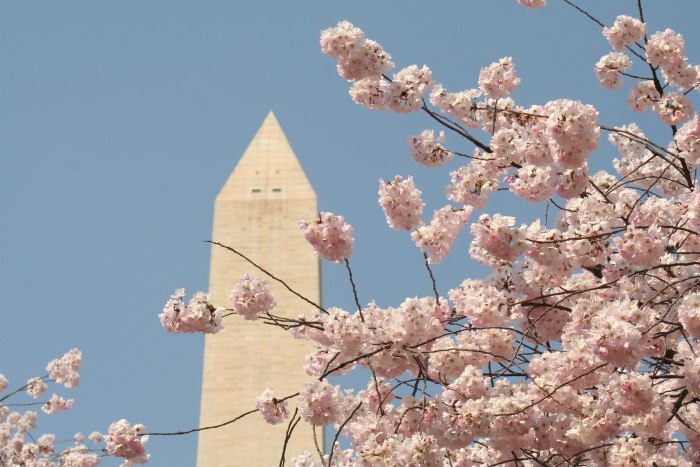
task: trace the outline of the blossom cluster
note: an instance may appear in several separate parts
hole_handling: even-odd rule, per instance
[[[0,398],[0,465],[50,467],[70,466],[93,467],[100,463],[101,457],[96,451],[102,451],[85,445],[85,437],[80,433],[76,433],[73,437],[75,444],[62,450],[56,449],[56,435],[47,433],[39,435],[35,433],[39,425],[37,412],[30,410],[23,412],[10,410],[12,406],[34,405],[30,403],[3,402],[10,397],[20,396],[22,390],[26,390],[26,394],[33,399],[40,399],[48,388],[47,382],[53,382],[69,388],[75,387],[80,382],[77,372],[82,362],[82,353],[77,349],[72,349],[59,359],[52,360],[47,366],[48,376],[30,378],[25,385]],[[73,399],[65,399],[54,393],[48,401],[40,401],[42,411],[47,414],[53,414],[60,410],[68,410],[72,407]],[[91,443],[98,444],[102,442],[102,435],[98,432],[93,432],[89,437]],[[0,394],[8,388],[9,380],[0,374]]]
[[[143,435],[146,430],[144,425],[139,424],[131,426],[127,420],[122,419],[109,425],[108,433],[105,437],[106,449],[108,453],[126,459],[123,465],[146,464],[150,456],[145,451],[145,445],[149,437]]]
[[[700,281],[700,197],[694,172],[700,164],[700,123],[684,91],[698,81],[685,60],[682,37],[673,31],[653,34],[644,46],[645,22],[622,15],[604,33],[614,50],[599,61],[595,71],[605,89],[619,88],[633,61],[624,51],[635,42],[646,51],[646,64],[660,67],[663,81],[643,80],[633,86],[627,103],[638,113],[652,108],[664,125],[677,125],[667,146],[651,142],[634,123],[605,130],[618,153],[611,170],[588,171],[591,154],[599,147],[601,128],[597,109],[574,99],[558,99],[524,108],[509,96],[521,84],[508,57],[482,69],[476,88],[450,93],[438,84],[430,91],[430,104],[465,128],[481,128],[491,139],[482,143],[466,131],[461,134],[477,146],[469,163],[451,170],[447,196],[453,204],[436,211],[429,226],[417,221],[424,206],[411,179],[380,183],[380,202],[391,228],[408,231],[433,268],[449,253],[458,232],[467,224],[473,209],[486,209],[491,194],[504,188],[529,202],[551,202],[557,213],[528,224],[498,213],[482,213],[471,225],[470,256],[491,270],[484,279],[465,279],[442,299],[437,285],[434,297],[406,299],[399,307],[381,307],[373,302],[353,314],[335,307],[299,316],[294,336],[314,341],[305,370],[319,379],[300,392],[307,422],[334,424],[350,441],[352,450],[339,452],[335,465],[550,465],[553,458],[576,459],[589,465],[690,465],[700,462],[700,437],[694,428],[700,421],[697,399],[700,392]],[[454,162],[455,152],[446,150],[431,130],[409,138],[410,151],[417,162],[434,168]],[[325,376],[347,374],[359,365],[373,372],[366,390],[345,394],[325,381]],[[368,86],[355,84],[354,99],[380,110],[392,81],[379,78]],[[536,9],[547,2],[518,0],[522,4]],[[296,465],[312,465],[311,456],[301,455]]]
[[[694,111],[691,102],[682,91],[686,91],[700,84],[700,65],[689,64],[685,55],[685,42],[683,36],[670,29],[653,33],[643,46],[646,56],[646,62],[652,69],[654,79],[643,80],[632,86],[627,102],[633,112],[644,113],[651,107],[662,122],[666,125],[678,125],[693,117]],[[639,43],[647,32],[647,25],[638,19],[620,14],[611,28],[604,28],[603,32],[616,52],[603,56],[593,69],[605,89],[617,89],[623,85],[619,73],[625,73],[632,65],[630,58],[622,52],[633,43]],[[659,67],[665,84],[658,79],[655,70]],[[669,85],[677,88],[679,92],[666,89]]]
[[[435,138],[433,130],[425,130],[419,135],[413,135],[409,136],[408,141],[410,151],[414,160],[420,164],[429,167],[439,167],[450,161],[454,157],[453,153],[445,149],[440,143],[444,143],[444,133],[442,130],[437,138]]]
[[[53,379],[58,383],[63,384],[67,388],[72,388],[78,385],[80,378],[78,371],[82,363],[82,353],[76,348],[66,353],[61,359],[55,359],[49,362],[46,368],[49,373],[49,377]]]
[[[515,71],[514,65],[511,57],[505,57],[485,68],[481,70],[478,81],[479,87],[484,93],[487,96],[495,99],[505,97],[514,92],[521,82]]]
[[[451,165],[445,195],[451,204],[435,210],[430,224],[422,222],[424,203],[412,177],[380,180],[379,203],[392,230],[411,230],[411,239],[425,256],[432,294],[401,299],[391,307],[371,302],[351,312],[338,307],[316,308],[278,325],[310,343],[303,371],[315,379],[299,389],[296,402],[301,419],[313,425],[334,425],[351,446],[320,459],[326,466],[466,466],[477,465],[550,466],[568,462],[578,465],[700,465],[700,280],[700,195],[696,173],[700,163],[700,122],[687,91],[698,83],[698,67],[686,63],[684,37],[672,30],[651,34],[645,44],[646,23],[630,16],[620,16],[603,33],[613,48],[594,67],[604,89],[622,88],[622,77],[641,80],[632,86],[626,102],[635,113],[652,109],[669,132],[668,142],[652,142],[636,124],[604,125],[596,107],[573,99],[555,99],[527,107],[519,105],[511,95],[522,83],[509,56],[482,68],[474,87],[452,93],[433,81],[431,69],[410,65],[389,78],[390,56],[348,21],[321,32],[322,51],[337,59],[339,74],[352,82],[351,98],[371,109],[405,112],[421,109],[475,148],[470,154],[445,149],[444,133],[427,130],[408,138],[410,152],[418,164],[433,168]],[[341,263],[351,255],[354,230],[339,216],[322,212],[317,221],[300,221],[301,231],[319,257]],[[469,224],[469,256],[489,269],[482,278],[447,282],[432,270],[453,250],[458,233]],[[529,202],[546,204],[543,218],[527,223],[500,213],[484,212],[469,223],[473,210],[486,210],[492,194],[505,190]],[[256,406],[268,423],[275,424],[287,419],[287,397],[278,398],[269,388],[256,398]],[[327,377],[347,375],[359,367],[371,373],[365,390],[344,392]],[[599,149],[601,130],[606,132],[615,154],[606,169],[601,158],[592,169],[591,156]],[[642,61],[652,77],[640,78],[629,73],[633,59]],[[258,294],[269,296],[244,276],[246,301]],[[313,454],[303,452],[292,465],[314,466]],[[545,0],[516,0],[529,9],[546,5]],[[258,304],[239,314],[257,316]]]
[[[424,252],[428,254],[430,263],[438,265],[449,252],[460,230],[468,221],[472,211],[472,207],[456,208],[448,205],[435,212],[432,220],[429,225],[419,227],[411,234],[411,238],[418,247]]]
[[[338,61],[337,69],[340,75],[353,83],[349,93],[354,101],[374,110],[391,110],[397,113],[408,113],[421,109],[423,105],[422,98],[433,85],[432,72],[427,66],[420,68],[415,64],[400,70],[390,80],[384,76],[395,67],[390,60],[391,56],[383,50],[382,46],[371,40],[365,38],[363,31],[346,21],[340,21],[336,27],[322,31],[320,40],[322,51]]]
[[[261,313],[265,313],[271,310],[276,306],[276,302],[270,291],[268,282],[260,278],[256,279],[246,272],[240,279],[236,287],[231,290],[229,297],[233,305],[233,311],[241,315],[247,320],[256,320]]]
[[[383,209],[389,226],[395,230],[413,230],[420,226],[422,222],[421,217],[423,208],[426,204],[420,199],[421,191],[416,188],[412,176],[402,181],[402,177],[397,175],[394,181],[385,182],[380,179],[379,202]]]
[[[341,262],[345,259],[349,258],[353,249],[352,245],[354,229],[344,221],[343,216],[337,216],[331,213],[325,212],[321,212],[318,219],[310,222],[300,220],[299,225],[303,235],[313,248],[317,256],[330,262]]]
[[[186,306],[183,300],[185,293],[185,289],[177,289],[167,302],[162,312],[159,316],[162,326],[169,332],[177,334],[199,332],[212,334],[217,332],[222,329],[221,320],[226,307],[214,307],[209,301],[209,296],[203,292],[198,292],[192,297]]]
[[[275,398],[273,389],[267,388],[263,393],[256,397],[255,401],[256,407],[260,412],[266,422],[270,424],[279,424],[289,417],[289,413],[287,409],[287,401],[280,401]]]

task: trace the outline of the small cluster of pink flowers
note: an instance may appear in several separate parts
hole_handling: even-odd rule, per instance
[[[437,107],[446,114],[454,117],[466,126],[470,128],[476,128],[481,126],[480,118],[484,112],[480,110],[476,100],[484,93],[479,89],[470,89],[455,93],[451,93],[444,90],[442,86],[438,84],[434,88],[430,94],[430,100],[431,104]]]
[[[277,424],[282,423],[285,419],[289,418],[289,413],[287,409],[287,402],[276,399],[273,389],[268,388],[255,398],[256,407],[260,412],[266,422],[270,424]]]
[[[450,161],[455,155],[440,144],[444,142],[444,131],[440,132],[438,138],[435,138],[433,130],[426,129],[419,135],[411,135],[407,138],[410,151],[414,160],[420,164],[429,167],[439,167]]]
[[[487,214],[482,214],[477,222],[471,225],[471,232],[474,236],[474,243],[483,248],[490,254],[505,261],[512,262],[527,251],[528,245],[525,238],[525,227],[524,223],[520,228],[514,227],[516,218],[508,216],[503,216],[496,214],[492,217]]]
[[[35,399],[37,399],[47,390],[47,385],[39,378],[33,378],[27,381],[27,394]]]
[[[594,71],[599,80],[602,87],[606,89],[619,89],[622,85],[622,80],[618,73],[627,71],[632,65],[632,63],[628,56],[620,52],[613,52],[603,56],[595,65]]]
[[[481,70],[478,81],[479,87],[484,93],[487,96],[495,99],[505,97],[514,92],[518,87],[521,81],[515,71],[514,65],[511,57],[505,57]]]
[[[393,75],[392,81],[385,96],[385,104],[388,109],[398,113],[409,113],[421,109],[423,105],[423,97],[426,93],[434,84],[431,71],[425,64],[421,69],[416,65],[412,65],[401,70],[397,73]]]
[[[673,78],[671,84],[682,88],[686,88],[693,85],[696,78],[688,67],[693,68],[685,62],[685,42],[683,36],[670,29],[657,32],[649,37],[647,44],[645,46],[648,63],[654,66],[660,66],[665,73],[670,78],[677,77],[681,77],[690,72],[692,80],[689,82],[676,82]]]
[[[661,97],[653,81],[647,80],[636,84],[631,88],[630,93],[627,99],[627,102],[631,110],[637,113],[644,113]]]
[[[338,60],[338,71],[340,75],[349,80],[357,80],[368,77],[376,78],[392,70],[395,65],[390,61],[391,56],[383,50],[382,46],[373,41],[366,39],[361,29],[355,27],[347,21],[342,21],[334,28],[330,28],[322,31],[320,41],[323,52]]]
[[[667,243],[663,238],[664,235],[657,226],[653,226],[646,230],[637,228],[632,223],[623,234],[623,235],[614,239],[615,245],[618,249],[620,255],[629,262],[637,266],[644,268],[650,268],[657,264],[660,257],[664,254]]]
[[[653,105],[653,109],[660,120],[667,125],[678,125],[684,122],[694,115],[694,110],[691,101],[685,95],[674,92],[665,93],[665,94],[656,100]]]
[[[615,21],[613,27],[609,28],[605,27],[603,30],[603,34],[608,40],[615,51],[624,51],[626,46],[642,40],[647,30],[646,24],[635,18],[625,15],[619,15]]]
[[[566,99],[560,99],[546,104],[544,110],[548,113],[547,126],[549,134],[558,147],[554,154],[557,165],[566,169],[575,169],[581,167],[587,161],[588,155],[598,147],[598,141],[600,134],[600,129],[598,125],[598,113],[592,105],[585,105],[580,102]]]
[[[487,203],[488,195],[498,190],[500,184],[498,178],[502,173],[494,164],[484,164],[479,161],[474,161],[469,164],[461,167],[457,170],[450,173],[452,184],[447,187],[446,194],[448,199],[455,202],[471,206],[477,209],[484,209]],[[477,157],[482,154],[479,152],[474,152]]]
[[[247,320],[256,320],[260,314],[269,312],[276,306],[276,302],[270,290],[268,282],[261,278],[255,279],[250,274],[245,273],[240,279],[236,287],[231,290],[229,297],[233,305],[233,311],[241,315]]]
[[[203,292],[198,292],[194,295],[186,307],[183,300],[185,293],[185,289],[177,289],[167,302],[162,312],[159,316],[162,326],[169,332],[177,334],[182,333],[190,333],[199,332],[212,334],[217,332],[222,329],[221,320],[226,307],[215,307],[209,303],[209,296]]]
[[[516,0],[518,4],[522,5],[530,9],[538,9],[546,5],[547,4],[547,0]]]
[[[460,230],[468,221],[472,211],[471,206],[456,209],[448,205],[438,210],[436,210],[430,225],[418,227],[411,235],[411,238],[418,247],[429,256],[429,262],[432,264],[439,264],[443,258],[447,256]]]
[[[685,160],[691,170],[700,167],[700,120],[696,114],[695,117],[680,128],[678,130],[675,136],[675,140],[680,151],[679,156]]]
[[[687,63],[685,55],[685,42],[681,35],[670,29],[654,33],[645,44],[646,60],[652,67],[660,67],[662,76],[668,85],[675,86],[681,91],[697,86],[700,76],[700,66],[693,66]],[[628,46],[643,39],[647,31],[647,26],[639,20],[622,14],[616,20],[613,28],[605,28],[603,33],[617,52],[604,55],[596,65],[594,70],[604,88],[613,89],[621,87],[622,82],[618,73],[624,73],[632,64],[629,58],[621,52]],[[692,104],[685,95],[674,92],[664,93],[665,86],[657,81],[647,80],[636,84],[631,89],[627,102],[632,110],[639,113],[646,112],[650,106],[665,125],[679,125],[694,115]]]
[[[76,348],[66,353],[61,359],[55,359],[50,362],[49,363],[46,368],[49,373],[49,377],[57,382],[57,383],[62,384],[67,388],[72,388],[78,385],[80,378],[78,371],[82,363],[82,353]]]
[[[395,230],[413,230],[420,226],[422,222],[421,218],[423,208],[426,204],[420,199],[421,191],[416,188],[412,176],[404,180],[398,174],[393,181],[386,182],[380,179],[379,196],[379,203],[382,207],[384,211],[388,225]]]
[[[321,31],[321,50],[338,61],[337,69],[340,75],[353,83],[349,92],[354,101],[375,110],[391,110],[397,113],[409,113],[423,108],[422,98],[433,85],[432,71],[427,67],[418,68],[417,64],[407,67],[394,74],[390,81],[384,79],[384,75],[392,70],[394,65],[390,60],[391,56],[385,52],[380,44],[365,38],[363,31],[346,21],[340,21],[337,26]]]
[[[47,414],[52,414],[57,412],[60,410],[67,410],[71,409],[74,402],[74,399],[65,399],[61,397],[56,394],[53,394],[49,401],[48,401],[42,406],[41,410]]]
[[[302,418],[306,421],[312,424],[321,426],[340,421],[345,411],[346,401],[345,397],[338,386],[333,386],[325,380],[306,383],[305,387],[300,391],[297,403],[297,407]]]
[[[45,467],[67,466],[94,467],[100,463],[101,457],[82,444],[85,438],[78,432],[74,435],[75,445],[57,453],[54,445],[55,435],[51,434],[33,435],[29,433],[37,428],[37,412],[27,411],[23,413],[11,411],[7,405],[0,404],[0,464]],[[61,358],[50,362],[48,368],[51,374],[41,378],[30,378],[25,386],[29,397],[38,398],[46,391],[46,380],[54,377],[56,383],[72,387],[78,383],[77,371],[80,367],[81,352],[74,348]],[[70,409],[73,403],[72,399],[67,400],[54,394],[42,407],[42,411],[48,414]],[[0,375],[0,393],[6,389],[8,382],[4,376]],[[92,442],[99,443],[102,439],[98,431],[90,435]],[[15,395],[20,391],[15,391],[1,399]]]
[[[692,336],[700,340],[700,292],[696,292],[690,294],[683,298],[679,305],[677,310],[679,322],[683,325],[684,329]]]
[[[107,452],[115,456],[124,458],[126,462],[122,465],[146,464],[150,456],[145,451],[145,445],[149,437],[142,434],[147,430],[145,426],[141,424],[131,426],[127,420],[122,419],[117,422],[113,423],[109,426],[108,433],[105,439]]]
[[[350,257],[353,249],[352,244],[354,231],[351,225],[347,224],[342,216],[337,216],[331,213],[325,212],[320,212],[319,219],[309,222],[300,219],[299,225],[303,235],[313,248],[317,256],[330,262],[335,262],[339,263]]]
[[[485,284],[479,280],[465,279],[458,289],[449,290],[449,297],[455,305],[456,312],[461,315],[466,316],[473,325],[478,327],[501,326],[505,326],[511,323],[510,311],[506,294],[502,291],[491,285]]]

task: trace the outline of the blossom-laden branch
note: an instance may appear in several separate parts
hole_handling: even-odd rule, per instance
[[[342,216],[323,211],[317,219],[300,221],[301,232],[320,259],[346,265],[356,310],[316,309],[293,319],[272,314],[273,298],[264,284],[246,276],[232,294],[234,312],[246,318],[258,318],[313,344],[303,370],[314,379],[298,392],[299,418],[291,417],[285,443],[299,419],[316,426],[335,424],[337,429],[329,456],[318,455],[327,467],[345,465],[628,465],[632,460],[652,465],[687,465],[700,462],[697,427],[700,422],[700,200],[696,179],[700,158],[700,123],[687,92],[700,84],[700,68],[686,62],[683,37],[670,29],[649,35],[640,4],[638,19],[621,14],[610,27],[570,0],[564,1],[599,25],[613,50],[591,66],[603,89],[620,89],[624,78],[635,79],[626,102],[633,112],[653,111],[663,126],[670,127],[671,142],[653,142],[634,124],[618,127],[602,125],[595,106],[563,98],[524,108],[512,98],[521,83],[512,57],[504,57],[481,69],[475,87],[453,93],[435,82],[431,68],[412,65],[395,72],[390,54],[347,20],[321,32],[321,50],[336,60],[339,74],[351,83],[350,98],[372,110],[388,110],[402,114],[423,110],[443,131],[426,129],[407,138],[410,155],[418,164],[437,169],[460,160],[468,163],[449,170],[448,203],[425,217],[421,189],[411,176],[379,181],[379,202],[390,228],[408,233],[423,255],[433,296],[408,298],[393,306],[361,303],[350,265],[354,230]],[[442,298],[434,273],[468,223],[472,239],[468,254],[491,271],[485,278],[457,280]],[[518,223],[515,217],[485,211],[471,221],[472,212],[488,208],[490,195],[499,191],[559,209],[552,220],[546,207],[544,222]],[[255,399],[266,422],[279,423],[288,417],[286,403],[269,389]],[[619,154],[608,169],[589,173],[589,158],[599,147],[601,129]],[[355,393],[331,384],[327,377],[345,375],[359,366],[371,370],[366,388]],[[517,0],[531,9],[545,6],[546,0]],[[335,447],[341,433],[350,441],[348,451]],[[297,458],[299,465],[312,465],[310,453]],[[186,317],[184,303],[168,307]],[[631,71],[637,60],[651,72]],[[457,148],[465,143],[472,152]]]

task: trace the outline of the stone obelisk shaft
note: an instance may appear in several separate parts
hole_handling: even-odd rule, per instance
[[[285,282],[291,287],[315,303],[320,303],[320,287],[319,262],[299,231],[298,220],[317,218],[317,198],[274,115],[270,112],[214,202],[213,240],[233,247]],[[270,386],[279,398],[298,392],[309,378],[303,371],[304,358],[311,350],[310,342],[296,340],[288,333],[258,321],[244,321],[240,316],[231,316],[224,319],[225,328],[217,334],[206,336],[205,345],[200,426],[209,426],[224,422],[255,408],[254,398]],[[197,463],[200,467],[270,466],[279,464],[287,423],[275,426],[266,424],[257,412],[225,427],[199,432]],[[298,314],[310,311],[312,307],[233,253],[214,245],[211,252],[210,291],[212,304],[230,307],[229,293],[245,271],[269,281],[277,303],[274,313],[282,316],[296,318]],[[287,460],[303,449],[315,452],[311,431],[308,425],[300,423],[287,449]],[[294,411],[294,400],[289,400],[290,414]]]

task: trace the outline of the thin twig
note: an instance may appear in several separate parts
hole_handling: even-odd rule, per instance
[[[429,264],[427,253],[423,252],[424,259],[425,261],[425,265],[429,273],[432,282],[432,286],[436,300],[436,306],[438,306],[440,301],[438,292],[436,286],[436,282],[432,271]]]
[[[329,456],[328,461],[328,467],[331,467],[332,459],[336,442],[340,433],[345,426],[352,418],[358,410],[359,410],[363,403],[360,402],[342,424],[338,429],[335,434],[334,438],[332,442]]]
[[[349,259],[345,257],[345,262],[349,276],[350,284],[351,282],[354,297],[357,308],[362,322],[365,322],[358,296],[355,283],[354,282],[352,272],[349,263]]]
[[[191,429],[189,430],[173,432],[159,432],[143,433],[138,436],[161,436],[180,435],[192,433],[206,430],[219,428],[230,424],[244,417],[253,413],[258,412],[258,409],[255,409],[244,413],[228,421],[215,425],[210,426]]]
[[[285,464],[285,456],[287,447],[293,431],[302,418],[300,417],[297,418],[298,408],[296,408],[294,413],[290,420],[290,421],[287,427],[286,433],[280,460],[279,467],[283,467]]]

